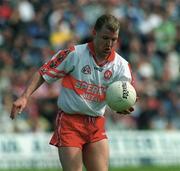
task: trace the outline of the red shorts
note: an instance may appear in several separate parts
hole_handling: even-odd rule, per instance
[[[105,118],[103,117],[94,117],[85,115],[75,114],[72,115],[64,113],[63,111],[60,111],[57,116],[56,121],[56,128],[52,137],[50,141],[50,144],[58,147],[78,147],[82,149],[85,144],[94,142],[99,141],[103,139],[107,139],[107,137],[105,131]]]

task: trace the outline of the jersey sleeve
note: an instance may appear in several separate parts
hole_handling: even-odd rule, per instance
[[[73,70],[75,63],[74,65],[75,48],[73,47],[65,50],[61,50],[56,53],[51,59],[42,66],[39,70],[40,75],[43,77],[46,82],[51,83],[57,80],[62,78],[67,75],[67,74]]]
[[[119,73],[120,71],[119,76],[119,80],[122,81],[129,81],[134,87],[134,78],[133,77],[131,68],[129,63],[127,61],[125,64],[124,62],[123,68],[122,66],[120,70]]]

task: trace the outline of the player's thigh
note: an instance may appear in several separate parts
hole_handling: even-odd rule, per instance
[[[59,149],[58,149],[60,161],[63,169],[63,171],[82,171],[82,150],[80,148],[74,147],[59,147]]]
[[[97,142],[91,143],[90,143],[84,146],[83,151],[83,161],[85,166],[87,170],[88,171],[108,171],[109,159],[109,149],[108,140],[106,139],[104,139]]]

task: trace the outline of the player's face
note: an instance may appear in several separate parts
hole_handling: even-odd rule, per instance
[[[112,50],[116,45],[118,38],[118,36],[119,30],[118,30],[115,32],[110,31],[109,29],[104,26],[103,26],[101,30],[97,32],[96,33],[94,36],[94,41],[95,49],[97,57],[104,58],[110,55],[110,54]]]

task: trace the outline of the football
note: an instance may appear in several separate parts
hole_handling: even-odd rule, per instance
[[[135,88],[128,82],[126,81],[116,81],[108,86],[106,93],[106,101],[109,107],[113,110],[117,112],[120,112],[128,109],[134,105],[136,101],[136,96],[137,96]]]

